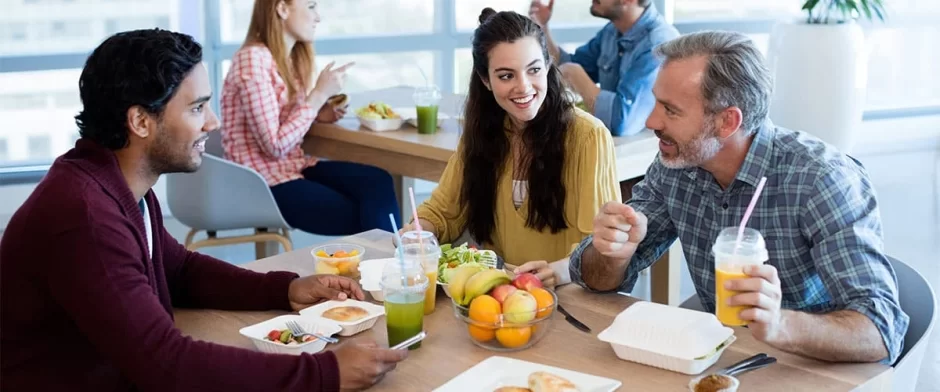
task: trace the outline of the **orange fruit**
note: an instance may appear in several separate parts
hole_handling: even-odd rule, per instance
[[[493,329],[470,324],[472,325],[468,325],[469,335],[475,340],[479,342],[487,342],[495,338],[495,330]]]
[[[357,263],[350,261],[337,262],[336,267],[341,275],[346,275],[352,273],[357,266]]]
[[[482,295],[473,299],[469,308],[469,318],[480,323],[496,325],[499,321],[501,312],[501,305],[496,299],[488,295]]]
[[[529,342],[532,332],[530,327],[505,327],[496,330],[495,335],[500,344],[507,348],[517,348],[523,346]]]
[[[553,308],[551,308],[554,303],[554,299],[550,292],[543,288],[533,288],[528,292],[536,298],[538,312],[535,318],[542,318],[551,314]]]
[[[343,250],[339,250],[332,255],[332,257],[336,258],[340,258],[347,257],[349,256],[347,252]]]
[[[359,254],[358,249],[355,249],[348,253],[348,255],[349,257],[356,256]]]
[[[316,253],[317,256],[320,257],[329,257],[329,255],[323,250],[318,250]]]

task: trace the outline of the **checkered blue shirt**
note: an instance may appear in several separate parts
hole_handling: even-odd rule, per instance
[[[893,363],[901,351],[909,319],[899,306],[896,274],[883,253],[882,228],[875,192],[867,173],[860,163],[809,135],[777,127],[769,122],[757,131],[744,162],[731,186],[723,191],[710,173],[700,168],[668,169],[657,160],[649,167],[645,180],[635,186],[628,204],[648,217],[648,232],[628,266],[623,282],[617,291],[632,291],[640,271],[652,265],[676,239],[680,240],[697,293],[705,309],[715,311],[714,259],[711,248],[721,229],[738,225],[761,177],[766,176],[767,182],[748,224],[764,236],[769,253],[769,263],[778,270],[782,288],[782,308],[818,313],[849,309],[868,316],[880,331],[889,353],[888,363]],[[593,240],[588,236],[572,254],[570,266],[572,281],[585,287],[581,274],[581,253]]]

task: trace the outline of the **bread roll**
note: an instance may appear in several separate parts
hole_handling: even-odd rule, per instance
[[[342,322],[354,322],[363,319],[369,315],[368,311],[360,307],[352,306],[342,306],[329,309],[322,314],[322,317]]]
[[[532,392],[579,392],[576,386],[568,380],[556,375],[547,372],[539,371],[531,374],[528,379],[528,385]]]

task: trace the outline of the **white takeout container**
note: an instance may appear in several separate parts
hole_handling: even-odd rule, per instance
[[[349,299],[343,301],[332,300],[309,307],[300,311],[300,315],[315,318],[321,318],[327,321],[338,324],[342,329],[339,333],[340,336],[351,336],[372,328],[379,317],[385,314],[385,307],[366,302]],[[357,306],[366,310],[370,314],[363,319],[353,322],[345,322],[324,318],[321,315],[326,311],[333,308],[344,306]]]
[[[735,341],[734,330],[721,324],[714,314],[648,302],[639,302],[632,305],[619,314],[611,325],[597,336],[599,340],[609,343],[617,356],[621,359],[690,375],[700,374],[716,362],[727,347]]]
[[[298,355],[302,353],[316,353],[322,351],[326,346],[327,342],[321,339],[294,345],[287,345],[277,342],[270,341],[265,338],[270,331],[277,330],[290,329],[286,326],[287,321],[295,321],[307,332],[312,332],[327,336],[331,336],[343,330],[338,324],[328,319],[318,319],[296,315],[283,315],[240,329],[239,333],[251,340],[259,351],[267,353]]]
[[[357,115],[357,117],[362,125],[366,128],[378,132],[391,131],[400,129],[404,123],[404,119],[399,116],[399,118],[389,119],[374,119],[364,118]]]
[[[384,258],[382,259],[373,259],[361,261],[358,267],[360,272],[360,284],[363,290],[369,292],[373,299],[379,302],[384,302],[384,294],[381,288],[382,273],[387,262],[396,260],[397,259]]]

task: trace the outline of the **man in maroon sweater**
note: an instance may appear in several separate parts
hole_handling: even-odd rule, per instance
[[[324,299],[363,298],[362,290],[351,280],[333,276],[300,277],[290,272],[254,273],[185,249],[164,230],[161,209],[151,188],[162,173],[195,171],[199,167],[207,133],[220,125],[208,103],[211,93],[207,71],[201,63],[201,48],[189,36],[158,30],[119,33],[105,41],[89,57],[79,80],[83,109],[75,118],[82,136],[75,148],[56,160],[43,180],[11,220],[0,243],[0,390],[6,391],[328,391],[370,387],[407,355],[405,350],[388,350],[373,344],[344,344],[335,350],[313,355],[289,356],[268,354],[191,340],[174,327],[172,307],[214,308],[232,310],[298,310]]]

